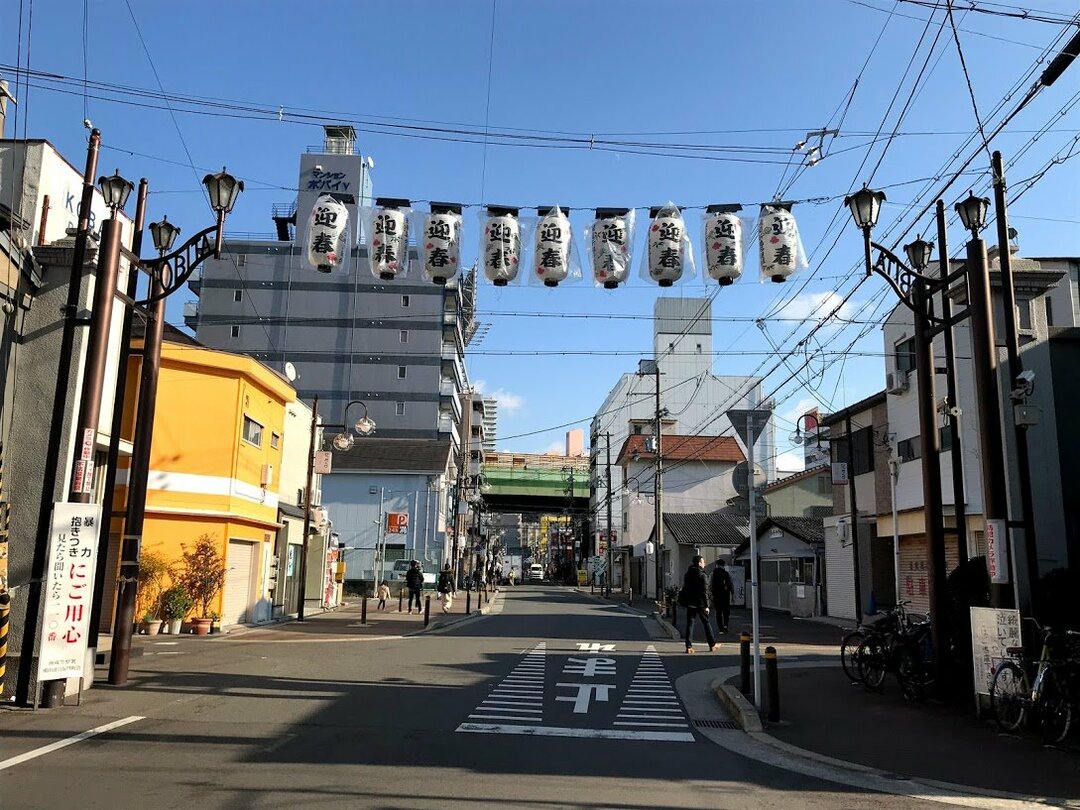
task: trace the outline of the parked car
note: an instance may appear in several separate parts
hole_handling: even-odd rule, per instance
[[[411,561],[406,559],[394,561],[392,572],[392,577],[393,581],[397,581],[404,582],[406,574],[409,569]],[[424,569],[424,563],[421,561],[421,568],[423,573],[425,589],[429,587],[434,588],[436,583],[437,578],[435,573]]]

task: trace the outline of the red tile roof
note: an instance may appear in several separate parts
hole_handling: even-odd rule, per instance
[[[662,456],[667,461],[707,461],[737,463],[744,461],[745,457],[736,439],[729,436],[685,436],[673,434],[662,434]],[[632,434],[627,439],[619,453],[617,463],[621,465],[630,460],[635,453],[639,459],[653,458],[653,454],[645,449],[645,443],[649,436],[642,434]]]

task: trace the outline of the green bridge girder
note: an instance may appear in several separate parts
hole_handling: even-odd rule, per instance
[[[485,465],[483,469],[484,477],[491,489],[488,495],[498,497],[520,497],[567,498],[570,479],[569,473],[558,469],[534,468],[530,469],[514,468],[491,465]],[[587,472],[575,470],[573,481],[573,498],[589,500],[590,492]]]

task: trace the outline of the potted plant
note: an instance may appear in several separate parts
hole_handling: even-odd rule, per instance
[[[176,635],[180,633],[183,620],[193,605],[193,600],[182,585],[174,585],[162,593],[161,606],[163,618],[168,623],[167,630],[168,634]]]
[[[150,635],[157,635],[160,631],[162,624],[162,620],[157,617],[154,611],[148,609],[143,616],[140,625],[140,629],[143,634]]]
[[[194,628],[197,635],[208,635],[212,626],[211,605],[224,585],[226,576],[225,561],[216,541],[211,535],[203,534],[196,542],[193,548],[184,551],[181,565],[177,578],[178,584],[182,586],[193,601],[196,611]]]
[[[221,615],[216,611],[210,611],[209,616],[212,622],[211,629],[211,633],[221,633]]]
[[[153,551],[143,551],[139,558],[136,615],[143,617],[143,631],[146,632],[145,623],[158,620],[161,614],[161,597],[164,586],[169,573],[169,565],[162,556]],[[154,629],[153,634],[157,633],[159,629]],[[157,627],[160,628],[160,620]]]

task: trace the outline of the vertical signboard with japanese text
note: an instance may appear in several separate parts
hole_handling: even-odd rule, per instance
[[[38,668],[38,680],[53,680],[82,676],[86,651],[95,576],[95,567],[102,506],[95,504],[55,503],[49,535],[48,562],[44,587],[44,614]]]

